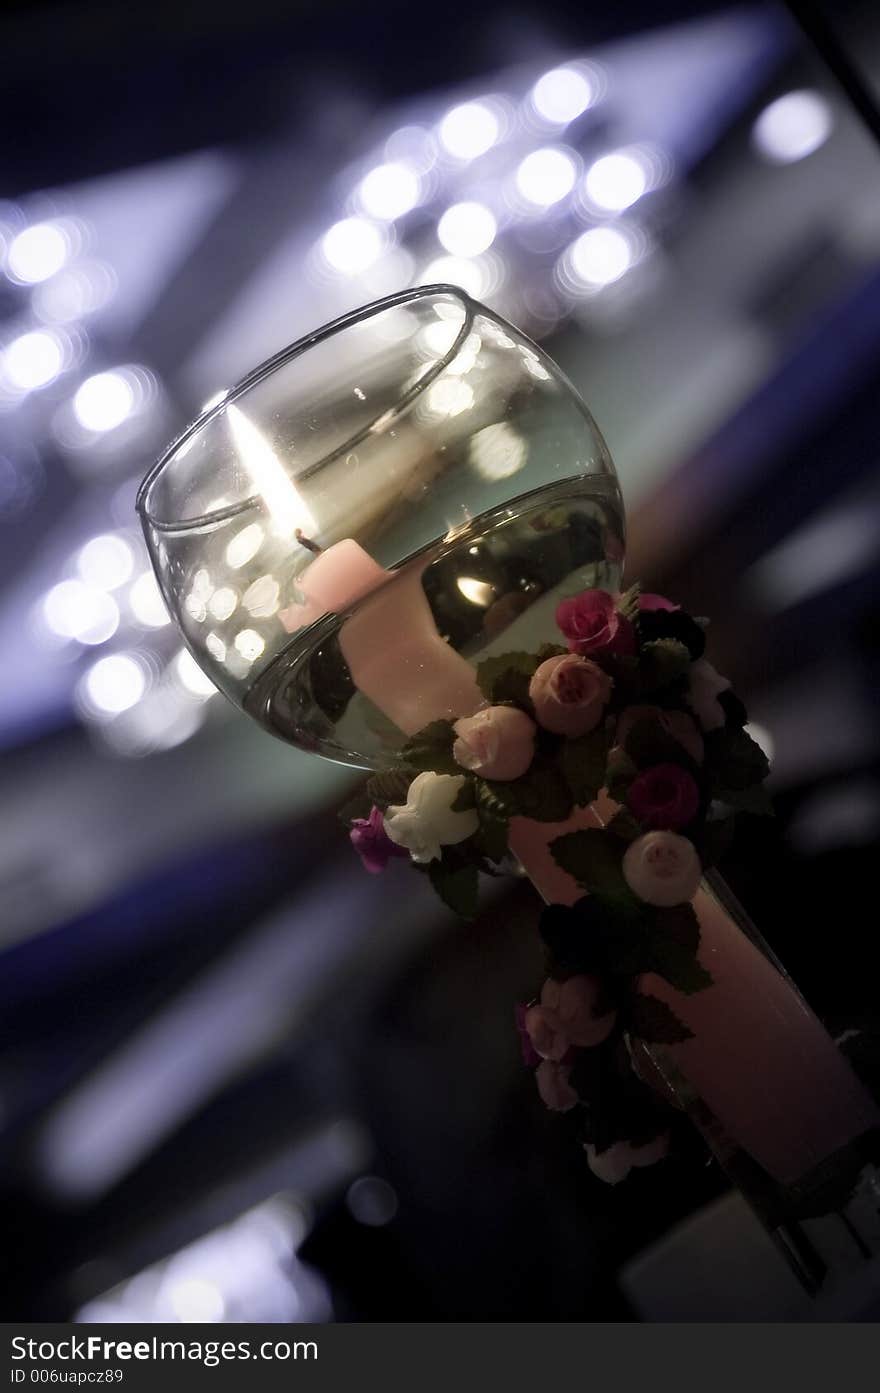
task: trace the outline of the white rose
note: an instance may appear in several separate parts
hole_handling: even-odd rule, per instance
[[[613,1185],[625,1180],[633,1167],[644,1167],[657,1163],[669,1153],[669,1133],[662,1133],[644,1145],[636,1147],[626,1140],[617,1142],[598,1154],[592,1143],[584,1146],[590,1168],[596,1176],[604,1182]]]
[[[708,731],[720,728],[725,724],[725,712],[717,699],[720,694],[730,688],[731,682],[724,677],[705,659],[701,657],[690,665],[687,702],[697,717],[703,730]]]
[[[698,855],[692,843],[686,838],[665,829],[646,833],[630,844],[623,857],[622,868],[625,880],[636,895],[648,904],[665,907],[676,905],[690,900],[698,888],[702,872]]]
[[[409,786],[406,805],[390,805],[384,817],[385,832],[393,842],[406,848],[415,862],[426,863],[441,857],[441,846],[459,844],[477,831],[479,823],[476,810],[453,811],[451,807],[465,781],[464,776],[447,775],[426,771],[417,776]]]

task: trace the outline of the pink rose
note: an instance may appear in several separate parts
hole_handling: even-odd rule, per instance
[[[613,1008],[598,1016],[596,1009],[601,999],[602,983],[597,976],[581,974],[561,982],[550,978],[545,982],[541,994],[541,1006],[552,1015],[559,1028],[572,1044],[582,1047],[592,1047],[606,1039],[614,1025],[617,1013]]]
[[[515,1007],[515,1022],[520,1044],[520,1050],[523,1063],[527,1068],[534,1068],[540,1063],[541,1057],[533,1047],[526,1026],[526,1016],[530,1008],[524,1004],[518,1002]]]
[[[540,725],[551,732],[571,737],[587,734],[599,724],[612,691],[612,681],[598,665],[587,659],[570,653],[548,659],[539,666],[530,682],[529,696],[534,705],[536,718]]]
[[[377,874],[384,870],[389,860],[394,857],[404,856],[408,854],[405,848],[397,845],[388,837],[384,827],[384,819],[381,810],[374,806],[366,819],[358,818],[353,821],[349,833],[351,842],[358,853],[366,870],[372,874]]]
[[[645,1144],[636,1146],[624,1139],[597,1153],[594,1145],[587,1143],[584,1148],[590,1168],[597,1177],[606,1183],[615,1185],[626,1179],[632,1169],[644,1167],[657,1163],[669,1153],[669,1134],[664,1132]]]
[[[570,1067],[545,1058],[536,1069],[535,1076],[539,1094],[546,1107],[551,1111],[567,1112],[578,1104],[580,1098],[570,1083]]]
[[[624,854],[622,868],[625,880],[634,893],[646,903],[663,907],[673,906],[690,900],[698,888],[702,872],[700,862],[693,844],[685,838],[670,831],[659,830],[648,832],[631,843]]]
[[[452,751],[453,757],[458,765],[484,778],[505,781],[519,778],[530,766],[534,753],[535,726],[533,720],[518,708],[507,706],[491,706],[471,716],[458,720],[454,727],[456,738]]]
[[[561,1023],[555,1013],[540,1006],[531,1006],[526,1011],[524,1019],[525,1031],[534,1050],[543,1059],[548,1059],[559,1062],[568,1054],[572,1042],[564,1032]]]
[[[693,820],[699,809],[700,797],[697,785],[690,773],[674,763],[661,763],[643,770],[631,783],[626,800],[630,809],[638,821],[647,829],[680,829]]]
[[[639,609],[642,611],[677,611],[681,608],[661,595],[649,593],[643,593],[639,595]]]
[[[568,641],[570,650],[583,656],[608,654],[621,655],[633,655],[637,650],[636,634],[632,624],[616,610],[614,598],[607,591],[592,589],[561,602],[556,609],[556,622]]]
[[[633,705],[625,709],[618,719],[615,734],[616,743],[625,748],[627,736],[634,725],[641,720],[652,719],[658,722],[664,732],[676,740],[697,764],[702,764],[704,756],[704,744],[702,735],[694,719],[685,712],[672,710],[667,711],[653,705]]]

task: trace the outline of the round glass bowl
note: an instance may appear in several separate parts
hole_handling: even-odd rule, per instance
[[[617,586],[623,562],[623,509],[608,449],[581,398],[550,358],[509,324],[453,286],[428,286],[400,293],[337,320],[266,361],[188,428],[149,473],[138,494],[138,508],[162,593],[195,659],[224,693],[277,736],[335,759],[368,767],[385,762],[408,735],[432,719],[464,715],[477,699],[473,668],[488,656],[558,638],[552,617],[558,600],[589,585]]]

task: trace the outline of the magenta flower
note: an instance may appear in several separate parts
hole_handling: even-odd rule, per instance
[[[637,641],[633,624],[617,611],[614,598],[607,591],[592,589],[560,602],[556,610],[556,622],[566,638],[571,651],[582,656],[599,657],[606,655],[630,656],[637,652]]]
[[[643,770],[631,783],[627,796],[627,803],[636,818],[645,830],[678,830],[691,822],[699,810],[700,798],[698,787],[692,775],[678,765],[670,762],[655,765]]]
[[[391,857],[408,856],[407,849],[396,844],[390,839],[385,831],[383,813],[379,808],[373,806],[367,818],[353,819],[350,831],[350,840],[361,859],[366,870],[371,874],[382,873]]]
[[[675,604],[666,598],[658,594],[648,593],[640,593],[638,602],[640,611],[676,611],[680,610],[680,606]]]

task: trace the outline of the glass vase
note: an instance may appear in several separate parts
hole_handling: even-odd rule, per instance
[[[485,659],[559,640],[554,617],[559,600],[588,588],[620,589],[624,555],[624,515],[612,460],[588,409],[552,360],[510,325],[453,286],[406,290],[328,325],[264,363],[185,431],[145,479],[137,502],[160,587],[188,647],[208,675],[231,700],[272,734],[324,757],[370,769],[393,762],[406,738],[431,721],[470,715],[485,703],[474,670]],[[783,1246],[808,1290],[816,1290],[833,1270],[873,1250],[877,1236],[877,1196],[869,1152],[878,1112],[841,1053],[715,877],[693,901],[701,924],[700,958],[715,980],[710,988],[685,998],[657,976],[647,983],[694,1032],[682,1045],[640,1047],[636,1063],[691,1116],[724,1167]],[[556,825],[514,818],[510,845],[545,901],[570,903],[584,892],[555,864],[547,846],[561,832],[600,823],[609,811],[599,803]]]

